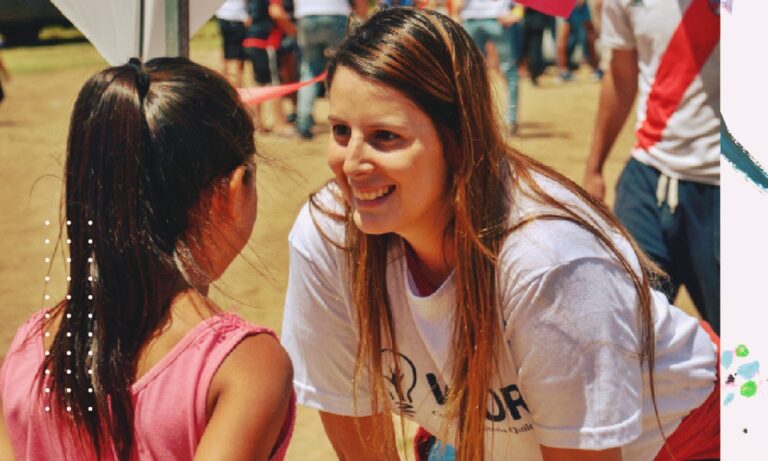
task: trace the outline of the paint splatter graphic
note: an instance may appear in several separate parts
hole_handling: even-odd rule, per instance
[[[723,407],[731,404],[738,395],[748,398],[755,396],[758,392],[761,385],[768,380],[760,380],[760,362],[750,358],[750,351],[746,345],[741,344],[732,350],[724,350],[721,355],[721,366],[723,370],[722,375],[726,376],[723,391]]]
[[[749,181],[756,185],[761,191],[768,192],[768,172],[763,167],[733,136],[728,129],[724,120],[721,122],[721,154]]]
[[[738,357],[745,357],[749,355],[749,351],[747,347],[744,345],[738,345],[735,352]]]

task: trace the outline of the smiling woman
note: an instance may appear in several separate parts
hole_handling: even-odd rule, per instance
[[[295,364],[294,384],[300,403],[319,409],[326,431],[341,460],[397,459],[389,412],[417,421],[423,429],[417,448],[418,459],[436,459],[453,454],[460,460],[648,460],[717,458],[719,422],[715,340],[698,321],[673,306],[649,284],[658,273],[611,213],[568,179],[513,149],[502,134],[500,117],[492,111],[491,91],[482,55],[459,25],[436,12],[396,8],[377,13],[343,42],[329,68],[330,124],[328,162],[336,178],[313,196],[301,212],[290,234],[291,263],[282,340]]]
[[[447,226],[450,218],[450,209],[446,202],[446,168],[439,135],[429,117],[405,96],[394,89],[364,78],[343,66],[336,71],[331,89],[331,111],[329,117],[333,129],[329,147],[328,161],[347,203],[352,205],[352,217],[357,228],[367,234],[395,233],[403,237],[414,246],[429,247],[424,240],[440,234]]]

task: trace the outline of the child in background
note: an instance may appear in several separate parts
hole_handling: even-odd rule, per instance
[[[4,91],[2,85],[2,80],[10,81],[10,75],[2,60],[2,56],[0,56],[0,104],[4,99]],[[2,45],[2,41],[0,41],[0,48]]]
[[[291,435],[295,412],[290,361],[272,332],[221,310],[206,296],[209,284],[216,280],[244,247],[254,226],[257,205],[254,130],[252,118],[233,88],[218,73],[181,58],[159,58],[142,65],[138,59],[97,73],[82,88],[72,115],[65,168],[69,275],[67,298],[34,314],[19,330],[0,370],[0,459],[119,460],[183,460],[202,459],[252,460],[283,459]]]

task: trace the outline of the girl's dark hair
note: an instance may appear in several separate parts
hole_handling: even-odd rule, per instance
[[[623,266],[636,289],[640,324],[640,364],[647,361],[651,380],[651,396],[655,403],[653,379],[654,340],[649,279],[657,270],[610,211],[563,175],[512,148],[503,134],[498,114],[494,109],[492,93],[483,56],[461,25],[434,11],[392,7],[378,12],[343,41],[329,67],[328,84],[331,88],[335,73],[341,66],[374,83],[394,88],[404,94],[429,116],[440,137],[447,170],[446,202],[450,204],[453,217],[444,235],[455,259],[456,304],[451,345],[451,374],[445,422],[454,421],[457,459],[464,461],[488,459],[484,443],[488,390],[497,371],[498,350],[504,346],[499,303],[497,261],[505,237],[530,222],[543,219],[569,220],[593,233]],[[386,288],[387,249],[396,235],[366,235],[354,225],[348,205],[344,216],[336,215],[316,197],[310,197],[312,207],[346,223],[346,243],[358,337],[355,383],[370,382],[373,414],[389,409],[384,377],[383,348],[398,352],[391,307]],[[518,191],[545,205],[549,211],[508,223]],[[556,199],[540,187],[536,174],[554,180],[585,202],[584,208]],[[610,236],[616,231],[632,245],[641,271],[637,271]]]
[[[108,68],[90,78],[79,93],[71,118],[65,172],[65,209],[70,245],[70,276],[67,297],[55,307],[61,323],[41,370],[41,381],[51,389],[54,416],[68,422],[72,432],[95,457],[114,451],[119,459],[129,459],[133,445],[133,413],[131,386],[136,376],[139,352],[165,319],[173,297],[188,286],[174,261],[174,251],[181,238],[194,241],[200,237],[200,225],[190,225],[205,221],[205,194],[237,167],[251,162],[255,152],[253,119],[230,84],[216,72],[182,58],[158,58],[143,65],[135,59],[127,65]],[[43,376],[44,369],[50,370],[50,376]]]

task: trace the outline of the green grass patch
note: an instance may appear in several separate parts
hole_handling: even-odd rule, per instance
[[[12,48],[0,51],[3,61],[13,76],[56,71],[78,67],[103,67],[108,65],[92,44],[86,41],[74,41],[83,36],[78,30],[72,27],[64,27],[56,26],[44,28],[40,35],[41,39],[45,41],[51,41],[51,44],[41,44],[36,46]],[[215,20],[210,20],[194,35],[190,43],[190,48],[197,50],[217,50],[221,48],[221,41],[218,26]]]

